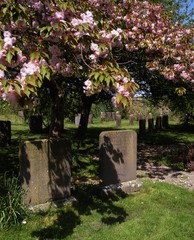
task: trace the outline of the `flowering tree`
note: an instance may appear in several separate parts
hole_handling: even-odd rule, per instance
[[[116,107],[120,105],[127,106],[138,87],[132,78],[128,70],[134,64],[143,65],[150,71],[158,72],[170,81],[183,81],[193,85],[194,73],[193,27],[187,28],[177,24],[173,24],[163,10],[161,5],[155,5],[146,1],[128,0],[82,0],[73,1],[51,0],[1,0],[0,5],[0,85],[1,97],[15,103],[24,95],[29,97],[37,91],[44,81],[49,81],[49,92],[53,103],[52,110],[51,135],[58,137],[62,129],[64,110],[63,102],[67,79],[73,78],[84,82],[83,89],[86,97],[101,91],[111,91],[115,93],[112,100]],[[177,92],[181,93],[185,90],[178,88]]]

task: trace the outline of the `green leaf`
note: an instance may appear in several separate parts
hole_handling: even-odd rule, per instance
[[[99,72],[96,72],[94,75],[94,79],[97,81],[99,77]]]
[[[9,51],[6,57],[7,62],[10,63],[11,63],[11,61],[13,57],[13,53],[10,51]]]
[[[104,75],[100,75],[99,78],[99,80],[101,83],[104,79]]]
[[[31,85],[31,86],[35,86],[36,88],[37,84],[36,77],[35,75],[30,75],[32,76],[28,76],[27,79],[27,83]]]
[[[44,65],[42,65],[41,68],[40,72],[41,71],[42,78],[46,78],[45,77],[49,80],[51,75],[51,72],[49,71],[51,71],[49,67]]]
[[[29,97],[31,93],[29,89],[27,88],[24,89],[24,94],[28,97]]]
[[[127,98],[123,98],[122,101],[123,106],[124,108],[128,105],[128,101]]]
[[[5,66],[1,64],[0,65],[0,69],[1,69],[5,71],[6,71],[6,66]]]
[[[21,94],[21,88],[16,82],[14,85],[14,88],[17,94],[18,93],[20,96]]]
[[[117,94],[116,97],[117,102],[120,103],[123,97],[121,94]]]
[[[32,60],[36,60],[40,58],[40,52],[37,51],[30,54],[30,59]]]

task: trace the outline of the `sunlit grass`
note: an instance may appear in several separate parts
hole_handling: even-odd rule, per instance
[[[19,227],[0,232],[0,239],[11,240],[15,239],[24,240],[28,239],[53,240],[61,239],[74,240],[100,240],[115,240],[119,239],[123,240],[127,239],[134,240],[162,240],[187,240],[193,239],[194,230],[193,226],[194,218],[194,192],[190,192],[185,189],[164,183],[154,183],[146,181],[142,190],[138,193],[134,195],[122,196],[117,195],[113,198],[108,198],[101,196],[99,191],[95,187],[88,189],[80,188],[76,196],[78,202],[61,208],[51,210],[45,213],[33,215],[28,219],[26,224]]]

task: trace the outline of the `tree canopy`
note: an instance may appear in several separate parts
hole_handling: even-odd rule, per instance
[[[184,26],[177,22],[173,23],[168,15],[161,5],[145,1],[133,0],[79,0],[75,1],[49,0],[1,0],[0,6],[0,97],[14,102],[24,95],[29,96],[37,92],[45,80],[50,82],[49,91],[53,92],[53,101],[64,96],[67,79],[75,79],[83,82],[83,90],[86,96],[102,91],[114,91],[112,100],[115,106],[128,105],[138,87],[131,75],[130,71],[133,67],[142,66],[150,72],[157,73],[169,81],[188,83],[192,86],[194,81],[194,26]],[[181,94],[186,90],[180,87],[176,91]]]

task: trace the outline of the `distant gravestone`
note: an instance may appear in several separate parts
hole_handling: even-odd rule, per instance
[[[134,125],[134,121],[135,119],[134,114],[129,114],[129,123],[130,125]]]
[[[157,118],[156,116],[156,123],[155,127],[157,130],[161,130],[162,128],[162,116],[158,116]]]
[[[141,135],[145,134],[146,130],[146,119],[139,119],[139,134]]]
[[[0,121],[0,146],[5,146],[10,144],[11,142],[11,122],[9,121]]]
[[[22,187],[26,192],[24,199],[25,204],[30,206],[34,206],[45,203],[64,199],[70,196],[70,181],[71,173],[70,169],[71,155],[71,146],[69,141],[63,139],[57,140],[51,140],[43,139],[45,140],[27,141],[20,145],[20,150],[19,154],[20,162],[20,175],[21,179]]]
[[[149,113],[147,119],[148,117],[148,132],[151,132],[149,133],[153,132],[154,128],[154,120],[152,114],[153,113]]]
[[[101,112],[100,119],[101,117],[101,123],[103,123],[105,121],[106,117],[106,113],[105,112]]]
[[[93,114],[92,113],[90,114],[89,115],[88,123],[92,124],[93,122]]]
[[[121,125],[121,114],[118,112],[116,112],[115,120],[116,122],[116,127],[122,126]]]
[[[18,116],[24,119],[25,118],[24,115],[24,111],[20,110],[19,112],[18,110]]]
[[[116,118],[116,112],[112,112],[112,119],[115,120]]]
[[[137,135],[135,131],[125,130],[120,130],[118,131],[106,131],[101,133],[99,137],[100,157],[100,176],[102,180],[103,185],[105,186],[113,184],[116,184],[129,181],[136,179],[137,157]]]
[[[162,125],[164,128],[168,128],[169,126],[169,120],[168,115],[164,115],[162,118]]]
[[[112,120],[112,112],[106,112],[106,120],[108,121]]]
[[[75,125],[79,125],[81,117],[81,114],[79,114],[75,116]]]
[[[32,115],[30,117],[29,124],[30,132],[32,133],[36,133],[34,134],[38,133],[42,133],[42,130],[43,120],[41,115]]]

